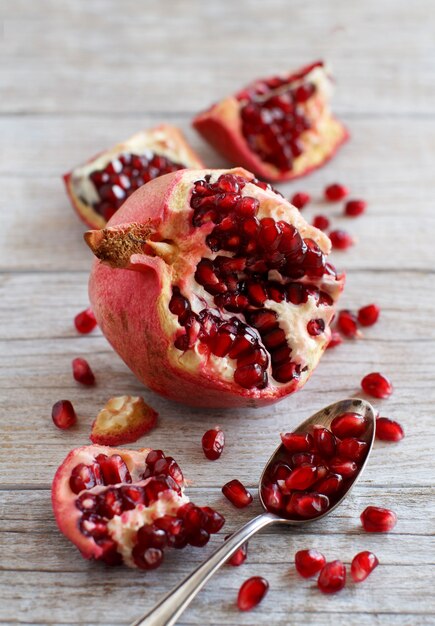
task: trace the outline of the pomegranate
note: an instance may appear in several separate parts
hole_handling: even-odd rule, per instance
[[[193,122],[194,127],[225,157],[231,162],[248,168],[261,178],[272,181],[283,181],[301,176],[322,165],[333,156],[337,149],[348,137],[348,131],[331,114],[329,107],[332,84],[331,78],[323,63],[319,61],[288,75],[259,79],[234,95],[224,99],[196,117]]]
[[[361,514],[360,518],[364,529],[368,532],[388,532],[394,528],[397,522],[397,515],[391,510],[384,508],[372,506],[368,506]]]
[[[361,582],[365,580],[368,576],[378,565],[379,561],[375,554],[369,551],[364,551],[357,554],[353,559],[351,565],[351,575],[354,582]]]
[[[225,442],[225,436],[223,431],[218,427],[213,428],[205,432],[202,438],[202,446],[205,456],[210,460],[217,460],[222,454]]]
[[[404,438],[404,432],[402,426],[398,422],[386,417],[378,417],[376,420],[376,438],[383,441],[390,441],[397,442]]]
[[[141,381],[160,394],[191,405],[220,407],[265,405],[272,403],[302,387],[317,364],[330,338],[330,322],[345,279],[325,260],[331,247],[326,235],[306,223],[296,208],[265,184],[258,181],[246,170],[183,170],[151,181],[130,197],[104,230],[85,233],[86,241],[97,257],[90,277],[90,298],[99,326],[112,345]]]
[[[74,408],[72,404],[69,400],[59,400],[53,405],[52,410],[52,419],[55,425],[59,428],[64,430],[69,428],[75,424],[77,420],[77,417]]]
[[[318,573],[324,566],[326,562],[325,556],[315,549],[299,550],[295,555],[295,566],[297,571],[302,577],[307,578],[311,577]]]
[[[223,525],[225,518],[209,507],[198,507],[191,503],[184,493],[184,479],[178,464],[159,450],[142,449],[137,451],[94,445],[74,449],[66,458],[57,471],[52,485],[52,502],[56,521],[60,530],[80,551],[84,558],[101,560],[111,565],[123,564],[144,569],[152,569],[161,565],[164,550],[169,547],[182,548],[189,544],[195,546],[205,545],[211,533],[216,533]]]
[[[98,414],[92,426],[92,430],[90,438],[93,443],[110,446],[115,446],[134,442],[154,427],[156,424],[158,413],[145,403],[143,397],[122,396],[111,398],[104,407]]]
[[[164,174],[188,167],[202,167],[203,164],[187,143],[181,132],[177,128],[167,125],[162,125],[152,129],[139,132],[123,142],[97,155],[84,164],[64,175],[65,186],[73,206],[82,220],[89,226],[101,229],[123,203],[136,189],[150,180]]]
[[[339,559],[326,564],[321,571],[318,580],[318,588],[324,593],[328,594],[335,593],[344,588],[346,580],[346,569],[344,564]]]
[[[260,603],[266,594],[269,588],[269,585],[266,579],[258,576],[254,576],[245,581],[240,588],[237,601],[238,607],[241,611],[251,610]]]

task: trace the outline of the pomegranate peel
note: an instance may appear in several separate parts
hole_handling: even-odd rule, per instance
[[[226,98],[195,117],[192,125],[219,152],[232,163],[239,164],[254,172],[257,176],[270,181],[283,181],[300,177],[321,166],[332,157],[349,136],[344,126],[331,115],[329,104],[333,81],[321,60],[288,75],[257,80],[238,93]]]
[[[134,442],[154,427],[156,424],[158,413],[145,403],[143,397],[119,396],[110,399],[98,414],[92,426],[92,431],[90,437],[92,443],[109,446],[115,446]]]
[[[96,155],[84,164],[75,168],[63,176],[67,193],[75,210],[83,221],[92,228],[103,228],[107,222],[127,197],[140,186],[157,176],[186,167],[203,167],[202,162],[188,144],[178,128],[168,125],[161,125],[155,128],[141,131],[113,147]]]
[[[246,170],[238,168],[232,170],[183,170],[154,179],[133,194],[113,217],[105,229],[86,233],[84,238],[96,256],[90,279],[90,300],[100,328],[114,348],[141,381],[158,393],[186,404],[217,407],[258,406],[274,402],[303,386],[317,364],[330,338],[330,323],[344,280],[326,260],[330,250],[329,237],[307,223],[296,208],[267,185],[258,181]]]

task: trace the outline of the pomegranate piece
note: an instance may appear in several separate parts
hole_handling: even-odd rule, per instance
[[[361,382],[361,386],[364,392],[373,397],[377,398],[384,399],[390,396],[393,390],[392,383],[384,376],[378,372],[375,372],[368,374],[363,378]]]
[[[324,191],[325,199],[331,202],[339,201],[345,198],[349,193],[348,188],[341,184],[338,183],[334,183],[327,186]]]
[[[319,588],[322,593],[329,594],[335,593],[344,588],[346,581],[346,569],[344,564],[339,559],[326,564],[322,569],[317,582]]]
[[[330,232],[329,236],[333,249],[346,250],[354,244],[354,240],[352,236],[346,231],[342,229],[338,229]]]
[[[326,216],[322,215],[318,215],[313,218],[313,223],[312,221],[313,226],[323,231],[327,230],[329,228],[330,222],[330,221]]]
[[[238,479],[234,479],[226,483],[222,488],[222,493],[232,504],[238,508],[243,508],[247,506],[251,503],[253,499],[250,493]]]
[[[329,499],[326,495],[317,493],[300,493],[294,492],[291,496],[287,509],[287,513],[298,516],[303,519],[307,519],[317,517],[322,514],[328,509],[330,504]]]
[[[136,441],[155,426],[157,421],[158,413],[145,403],[143,397],[124,396],[112,397],[98,414],[92,426],[92,430],[90,438],[93,443],[104,445],[113,446],[131,443]]]
[[[52,410],[52,418],[54,423],[58,428],[63,429],[67,429],[74,425],[77,421],[77,417],[74,408],[72,404],[69,400],[59,400],[53,405]]]
[[[311,198],[311,197],[308,193],[304,192],[298,192],[294,194],[290,200],[291,204],[300,210],[301,210],[310,202]]]
[[[324,567],[326,560],[324,556],[316,549],[299,550],[295,555],[295,566],[298,573],[305,578],[310,578],[316,574]]]
[[[356,316],[349,310],[342,310],[338,313],[337,320],[337,325],[339,329],[343,335],[349,338],[354,338],[360,336],[361,333],[358,329],[358,321]]]
[[[356,217],[360,215],[365,212],[367,204],[364,200],[350,200],[346,202],[344,210],[345,215],[351,217]]]
[[[232,556],[227,560],[227,564],[237,567],[243,564],[246,560],[248,552],[248,542],[246,542],[236,550]],[[225,536],[225,541],[231,537],[231,534]]]
[[[82,220],[91,228],[103,228],[107,222],[130,195],[141,186],[156,177],[188,167],[202,167],[202,162],[187,143],[181,132],[173,126],[162,125],[153,129],[141,131],[119,144],[92,158],[85,164],[77,167],[63,177],[67,192],[74,208]]]
[[[389,418],[385,417],[378,417],[376,420],[376,438],[383,441],[388,441],[397,442],[404,438],[404,432],[402,426],[397,422]]]
[[[378,566],[379,562],[375,554],[369,551],[364,551],[357,554],[353,559],[351,565],[351,576],[354,582],[360,582],[364,581],[373,570]]]
[[[367,452],[368,444],[353,437],[348,437],[350,438],[345,438],[338,443],[337,449],[337,453],[339,457],[345,459],[349,459],[353,461],[358,461],[365,457]]]
[[[335,437],[332,432],[328,429],[320,426],[315,426],[313,430],[313,437],[315,446],[319,453],[323,458],[327,457],[326,458],[334,456],[336,449],[336,441]]]
[[[343,340],[339,332],[335,331],[332,331],[330,340],[327,346],[327,349],[333,348],[343,343]]]
[[[91,332],[95,328],[97,324],[95,317],[91,308],[88,308],[75,316],[74,321],[75,326],[78,332],[82,334],[87,334]]]
[[[93,386],[95,383],[95,377],[88,363],[85,359],[81,358],[75,358],[72,362],[73,378],[78,382],[86,386]]]
[[[269,404],[301,388],[317,364],[330,338],[330,324],[344,280],[326,260],[331,245],[325,234],[306,223],[297,210],[267,185],[256,180],[244,169],[229,170],[184,170],[150,181],[127,200],[106,229],[86,233],[85,239],[100,261],[94,264],[90,281],[91,303],[102,332],[140,380],[159,393],[175,400],[198,406],[229,407]]]
[[[200,508],[189,502],[184,492],[184,483],[181,472],[173,459],[164,455],[162,451],[145,449],[136,451],[93,445],[75,449],[67,457],[57,471],[53,481],[52,492],[53,509],[59,529],[80,551],[85,558],[101,560],[110,565],[124,564],[146,570],[158,567],[162,562],[166,550],[173,547],[179,549],[187,545],[202,546],[208,541],[210,534],[221,529],[225,520],[220,514],[209,507]],[[178,469],[178,473],[174,473],[174,464]]]
[[[225,436],[222,430],[218,427],[205,432],[202,438],[202,447],[205,455],[207,459],[213,460],[217,460],[222,454],[225,442]]]
[[[360,517],[364,529],[368,532],[388,532],[394,528],[397,522],[397,516],[393,511],[384,508],[369,506],[362,513]]]
[[[281,433],[281,440],[283,444],[288,451],[293,453],[300,452],[306,452],[312,450],[314,446],[314,442],[313,437],[310,433],[301,434],[291,433]]]
[[[307,489],[313,485],[316,481],[317,477],[317,468],[313,466],[307,465],[295,468],[285,482],[286,488],[289,490],[303,490]]]
[[[371,304],[358,309],[358,322],[363,326],[370,326],[376,323],[379,317],[380,312],[380,308],[375,304]]]
[[[244,611],[251,610],[260,603],[266,594],[269,588],[269,585],[266,579],[258,576],[254,576],[245,581],[240,588],[238,594],[237,603],[239,610]]]
[[[366,431],[367,424],[363,415],[351,412],[346,412],[335,417],[331,424],[331,430],[335,436],[341,439],[347,437],[356,437],[360,436]]]
[[[235,95],[226,98],[195,117],[193,124],[197,131],[231,162],[239,164],[250,169],[259,177],[272,181],[288,180],[303,175],[325,163],[348,137],[346,129],[331,114],[329,106],[331,79],[323,63],[319,61],[285,76],[276,76],[255,81]]]
[[[332,472],[340,475],[344,478],[350,478],[354,476],[358,470],[358,466],[356,462],[344,459],[338,458],[334,458],[329,462],[329,467]]]

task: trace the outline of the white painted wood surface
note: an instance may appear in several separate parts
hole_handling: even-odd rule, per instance
[[[86,443],[93,416],[110,395],[141,392],[161,414],[159,427],[140,443],[170,450],[193,483],[189,491],[193,499],[220,508],[227,516],[226,533],[259,511],[258,501],[243,512],[232,509],[219,492],[223,483],[237,476],[253,490],[263,464],[274,447],[280,430],[289,429],[324,404],[358,392],[359,380],[367,371],[380,370],[391,376],[396,390],[389,400],[375,403],[382,413],[402,421],[407,438],[397,445],[377,444],[367,471],[345,505],[321,523],[297,531],[267,531],[251,540],[248,562],[239,568],[224,568],[201,593],[180,620],[180,625],[269,624],[417,626],[435,624],[434,594],[433,441],[435,354],[434,311],[435,85],[434,4],[432,0],[315,1],[302,3],[284,0],[145,2],[130,0],[3,0],[0,5],[0,138],[1,219],[0,236],[0,430],[0,624],[128,624],[188,572],[222,540],[223,532],[204,550],[189,549],[170,555],[161,569],[145,574],[86,562],[56,530],[50,506],[50,483],[55,469],[72,447]],[[280,187],[284,194],[305,188],[319,197],[325,183],[339,180],[370,202],[367,215],[351,222],[338,217],[341,208],[316,204],[305,213],[327,211],[359,239],[357,246],[334,260],[349,273],[343,304],[354,308],[375,300],[382,306],[382,320],[358,342],[349,342],[327,354],[304,391],[274,406],[256,411],[193,410],[172,404],[143,389],[96,330],[90,337],[77,336],[71,319],[87,305],[86,287],[90,256],[80,237],[84,229],[70,209],[59,175],[99,150],[145,127],[165,121],[179,125],[211,167],[223,163],[188,127],[193,114],[255,77],[290,69],[319,57],[330,60],[337,76],[335,110],[349,127],[353,138],[333,162],[304,181]],[[382,564],[363,585],[349,585],[337,597],[320,596],[313,581],[299,579],[291,563],[295,550],[313,546],[347,563],[361,549],[373,549]],[[392,507],[400,518],[394,531],[385,537],[362,533],[358,515],[368,504]],[[268,577],[271,591],[253,613],[240,614],[235,607],[236,591],[244,579],[257,573]],[[205,462],[199,444],[204,429],[218,423],[225,429],[228,443],[221,462]],[[81,419],[72,432],[62,433],[52,427],[50,413],[53,402],[65,396],[72,400]],[[70,360],[78,355],[88,357],[99,380],[93,390],[78,388],[71,379]]]

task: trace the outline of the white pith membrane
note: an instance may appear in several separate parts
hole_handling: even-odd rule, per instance
[[[245,170],[205,170],[201,172],[184,172],[169,201],[170,210],[181,215],[179,220],[175,214],[162,224],[159,234],[162,240],[169,243],[150,243],[156,254],[165,256],[171,247],[171,264],[165,266],[167,270],[162,277],[163,285],[161,300],[158,304],[161,316],[169,335],[173,334],[174,339],[183,332],[183,326],[179,324],[177,316],[168,311],[173,286],[179,287],[181,294],[189,300],[192,311],[199,314],[204,308],[224,320],[236,318],[252,328],[243,314],[217,309],[213,296],[197,283],[194,276],[196,267],[202,258],[214,259],[218,256],[237,256],[233,253],[222,250],[213,253],[204,240],[216,225],[212,223],[193,228],[190,201],[194,182],[211,174],[210,183],[216,182],[219,176],[226,173],[239,175]],[[279,303],[268,299],[260,309],[270,309],[278,314],[279,327],[285,331],[287,343],[292,350],[291,360],[301,365],[301,373],[296,387],[302,387],[316,365],[330,338],[329,324],[334,313],[335,303],[342,289],[343,279],[326,274],[319,278],[308,276],[298,279],[282,277],[276,269],[268,272],[268,279],[286,283],[290,282],[314,285],[331,296],[334,304],[317,306],[314,296],[309,296],[306,303],[298,305],[287,302]],[[331,246],[329,239],[324,233],[309,225],[294,206],[269,188],[265,190],[248,181],[241,191],[241,195],[256,198],[261,204],[256,218],[270,217],[287,222],[297,228],[302,238],[314,240],[326,255],[330,252]],[[209,353],[204,343],[198,340],[194,346],[183,352],[172,345],[169,349],[169,357],[173,364],[193,373],[200,370],[214,379],[219,378],[233,384],[237,361],[227,356],[219,357]],[[325,331],[314,337],[308,333],[307,324],[311,319],[322,319],[325,324]],[[274,380],[269,357],[267,388],[279,388],[295,384],[295,380],[283,383]],[[260,395],[261,389],[252,388],[243,390],[248,394]],[[190,224],[190,236],[186,231],[186,221]],[[259,345],[263,346],[260,334],[253,329],[258,334]],[[186,263],[190,269],[186,273]]]

